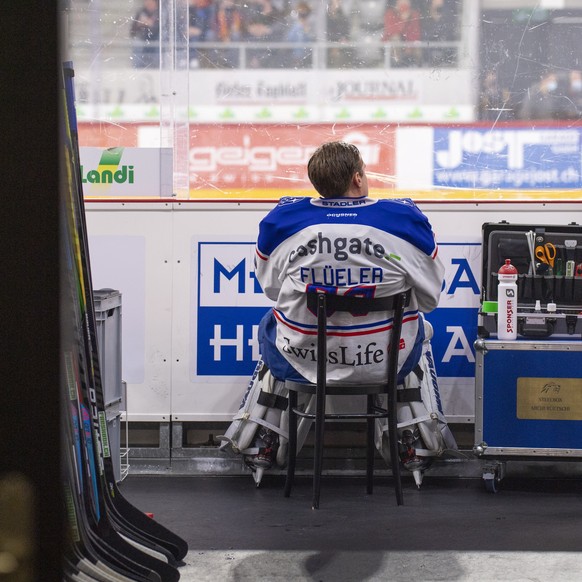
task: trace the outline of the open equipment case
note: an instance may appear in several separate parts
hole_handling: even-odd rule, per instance
[[[582,460],[582,353],[582,226],[576,224],[543,226],[502,223],[483,224],[482,281],[481,308],[479,312],[478,337],[476,342],[475,433],[474,453],[484,461],[482,474],[486,489],[494,493],[505,474],[507,460]],[[497,314],[494,306],[497,299],[497,272],[508,258],[518,271],[517,341],[501,341],[497,339]]]
[[[575,223],[564,225],[527,225],[502,223],[485,223],[482,228],[482,306],[497,301],[497,272],[508,258],[518,271],[518,316],[517,320],[518,338],[544,338],[561,336],[565,339],[581,339],[582,329],[581,316],[582,306],[582,226]],[[479,337],[487,338],[497,334],[497,313],[481,309],[478,330]],[[539,301],[539,310],[535,309]]]

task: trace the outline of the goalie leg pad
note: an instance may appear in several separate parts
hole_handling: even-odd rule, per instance
[[[417,426],[425,446],[425,451],[417,450],[418,453],[430,456],[441,455],[444,450],[457,450],[457,444],[449,428],[443,411],[434,359],[430,342],[433,333],[431,324],[425,321],[425,332],[426,338],[423,347],[423,354],[415,372],[407,377],[404,388],[410,388],[416,384],[420,389],[420,401],[415,401],[408,403],[414,420]],[[409,428],[414,431],[414,425]]]
[[[242,399],[239,410],[224,435],[218,437],[222,442],[220,446],[221,451],[230,448],[233,452],[247,454],[252,452],[247,450],[252,443],[259,425],[287,438],[288,434],[281,434],[280,421],[281,412],[287,407],[286,389],[283,382],[276,380],[260,359]]]
[[[298,454],[304,444],[313,421],[312,419],[300,417],[297,424],[297,452]],[[288,438],[284,436],[280,436],[279,443],[279,448],[277,452],[276,463],[281,467],[286,466],[287,460]],[[289,411],[288,408],[281,413],[281,422],[280,426],[282,430],[282,434],[288,434],[289,430]],[[315,413],[315,395],[307,395],[307,399],[303,407],[306,413]],[[301,401],[299,405],[301,408]]]
[[[415,449],[417,455],[424,457],[440,456],[445,450],[457,450],[457,444],[448,426],[443,412],[434,360],[430,343],[430,339],[433,335],[432,326],[424,319],[425,329],[425,337],[421,358],[415,370],[405,378],[404,385],[398,392],[399,401],[397,411],[399,435],[401,441],[407,440],[405,452],[411,447]],[[387,419],[379,419],[376,424],[376,445],[384,459],[389,460],[389,444],[385,436],[387,428]]]

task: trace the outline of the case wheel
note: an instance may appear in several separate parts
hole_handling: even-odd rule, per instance
[[[503,467],[500,465],[491,465],[483,469],[482,476],[486,491],[490,493],[496,493],[499,491],[500,485],[503,475]]]

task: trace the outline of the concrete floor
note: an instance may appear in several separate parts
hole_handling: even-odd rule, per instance
[[[323,481],[320,510],[311,510],[311,480],[305,477],[298,478],[291,499],[283,498],[283,478],[279,475],[267,475],[257,490],[250,476],[221,476],[131,475],[120,485],[122,493],[135,506],[149,513],[188,542],[190,550],[180,569],[183,581],[289,580],[346,581],[386,580],[573,581],[582,577],[582,480],[575,474],[580,463],[573,463],[561,474],[549,467],[532,477],[530,468],[508,471],[497,494],[486,492],[481,478],[453,478],[427,474],[421,490],[417,490],[411,478],[404,479],[404,506],[397,506],[389,476],[378,476],[373,496],[366,495],[362,478],[326,476]]]

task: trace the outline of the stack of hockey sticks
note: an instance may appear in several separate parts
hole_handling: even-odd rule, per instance
[[[140,511],[125,499],[118,489],[110,453],[102,385],[99,364],[96,327],[76,128],[72,67],[65,63],[62,76],[61,163],[62,180],[61,215],[62,299],[61,303],[62,333],[62,470],[69,535],[64,564],[64,580],[88,580],[177,581],[180,577],[177,566],[189,550],[184,540]]]

